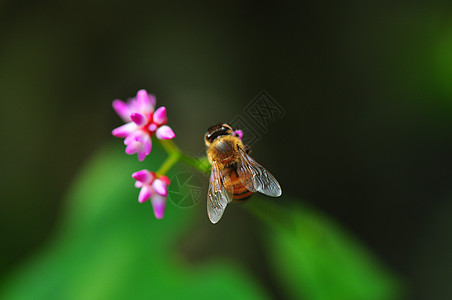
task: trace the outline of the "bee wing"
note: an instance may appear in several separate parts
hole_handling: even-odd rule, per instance
[[[278,182],[272,174],[271,174],[263,167],[248,155],[244,150],[239,147],[239,151],[241,158],[241,162],[237,169],[238,174],[242,182],[249,191],[255,192],[257,191],[269,196],[278,197],[282,194],[282,190]]]
[[[219,168],[216,162],[212,162],[210,181],[208,192],[207,201],[207,210],[210,221],[214,224],[218,222],[221,218],[228,203],[232,201],[232,191],[228,188],[225,187],[225,183],[228,179],[227,177],[223,177]]]

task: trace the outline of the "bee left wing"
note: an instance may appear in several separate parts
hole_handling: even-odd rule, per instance
[[[207,210],[210,221],[214,224],[218,222],[221,218],[228,203],[232,201],[231,191],[225,187],[225,181],[229,179],[223,177],[217,163],[213,160],[211,170],[210,183],[208,191],[207,204]]]
[[[249,191],[255,192],[257,191],[269,196],[278,197],[282,195],[282,190],[278,182],[272,174],[271,174],[263,167],[248,155],[244,150],[239,147],[238,149],[241,157],[241,162],[237,169],[238,174],[242,182]]]

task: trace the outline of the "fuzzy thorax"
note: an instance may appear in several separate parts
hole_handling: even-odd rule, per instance
[[[244,146],[242,142],[238,137],[230,135],[225,135],[215,139],[207,149],[207,155],[210,163],[212,164],[212,161],[216,161],[220,168],[223,167],[227,167],[233,164],[240,160],[240,155],[238,151],[238,147],[244,150]]]

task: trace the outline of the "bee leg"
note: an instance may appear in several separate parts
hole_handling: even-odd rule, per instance
[[[245,152],[248,154],[252,153],[251,152],[251,147],[248,145],[243,146],[245,147]]]

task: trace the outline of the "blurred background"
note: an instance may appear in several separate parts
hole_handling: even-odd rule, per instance
[[[0,279],[6,289],[35,269],[35,261],[42,261],[41,271],[48,269],[40,258],[52,242],[58,244],[58,233],[68,217],[68,193],[84,168],[109,144],[117,155],[106,165],[133,160],[137,169],[136,158],[124,155],[122,141],[111,136],[111,130],[122,123],[111,107],[112,100],[131,97],[143,87],[157,96],[157,104],[166,106],[178,146],[189,154],[198,155],[203,148],[203,135],[210,124],[235,119],[263,89],[285,110],[284,116],[268,123],[267,130],[253,146],[253,156],[278,178],[288,198],[280,201],[290,204],[300,202],[326,215],[358,241],[400,285],[405,299],[450,299],[452,274],[452,155],[452,8],[448,1],[315,2],[230,1],[226,3],[129,1],[125,2],[92,1],[3,1],[0,5],[0,127],[1,139],[0,218],[2,242],[0,248]],[[181,255],[182,265],[199,266],[220,256],[235,262],[263,288],[262,297],[279,298],[296,298],[279,286],[261,249],[267,247],[256,235],[262,227],[245,209],[232,205],[222,221],[216,226],[209,225],[205,212],[205,202],[186,210],[168,205],[166,213],[170,222],[173,214],[198,216],[187,222],[185,236],[176,238],[173,247]],[[126,165],[121,178],[126,178],[123,205],[136,204],[137,193],[129,176],[135,169]],[[147,209],[144,226],[163,226],[154,220],[150,208],[139,207],[137,214]]]

